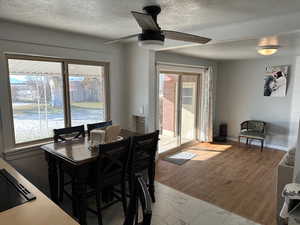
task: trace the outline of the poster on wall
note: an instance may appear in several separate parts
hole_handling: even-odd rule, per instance
[[[281,65],[277,66],[270,66],[266,67],[265,77],[264,90],[264,96],[273,97],[285,97],[286,95],[287,89],[288,69],[289,65]]]

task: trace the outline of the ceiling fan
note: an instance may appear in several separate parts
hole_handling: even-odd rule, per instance
[[[165,38],[174,40],[204,44],[205,44],[211,40],[210,38],[203,37],[191,34],[174,31],[168,30],[162,30],[159,26],[157,22],[157,16],[161,11],[161,7],[157,5],[149,5],[151,6],[146,6],[142,9],[146,12],[144,13],[133,11],[131,12],[137,22],[142,29],[142,33],[130,35],[111,41],[106,42],[107,44],[111,44],[127,39],[134,37],[138,37],[139,45],[140,46],[150,49],[156,49],[162,47],[164,43]]]

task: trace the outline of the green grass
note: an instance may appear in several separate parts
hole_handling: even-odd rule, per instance
[[[81,108],[99,109],[103,109],[104,107],[104,103],[102,102],[74,102],[70,105],[73,106]]]
[[[25,105],[15,105],[13,108],[14,113],[20,114],[27,113],[32,113],[30,114],[38,113],[38,105],[36,104],[27,104]],[[55,108],[51,106],[48,103],[47,107],[47,111],[49,114],[54,113],[58,113],[63,112],[63,108]],[[46,105],[47,104],[40,104],[40,109],[42,113],[44,113]]]
[[[15,114],[32,113],[30,114],[38,113],[38,105],[35,103],[31,103],[33,104],[19,105],[14,105],[13,110]],[[104,109],[104,104],[101,102],[76,102],[71,104],[72,107],[87,109]],[[61,108],[55,108],[51,106],[48,103],[47,108],[47,113],[51,114],[52,113],[59,113],[63,111],[63,107]],[[46,104],[40,104],[40,110],[41,110],[43,114],[45,109]]]

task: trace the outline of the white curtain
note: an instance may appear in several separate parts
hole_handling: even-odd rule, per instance
[[[200,105],[199,103],[200,108],[199,123],[198,125],[199,129],[198,136],[198,140],[202,142],[212,142],[213,138],[213,87],[213,72],[212,67],[210,67],[204,71],[201,76],[200,81]]]

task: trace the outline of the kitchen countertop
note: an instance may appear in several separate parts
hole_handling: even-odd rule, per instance
[[[36,196],[36,200],[31,201],[18,206],[7,210],[0,213],[0,225],[79,225],[79,223],[77,222],[65,212],[57,205],[53,202],[45,195],[19,173],[15,169],[2,159],[0,157],[0,168],[4,168],[32,193]]]

